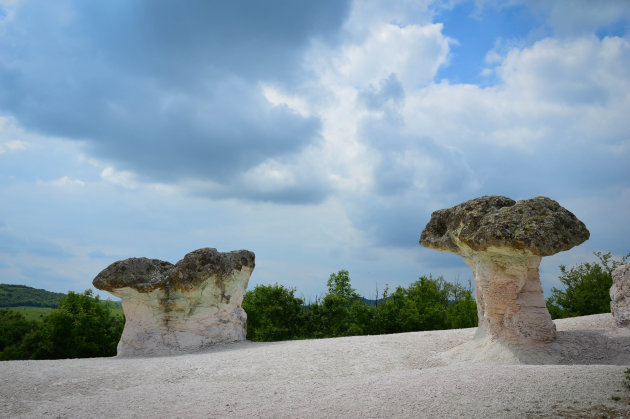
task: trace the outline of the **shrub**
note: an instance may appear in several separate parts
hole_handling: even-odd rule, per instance
[[[610,312],[610,298],[609,291],[612,284],[612,273],[616,267],[626,262],[630,254],[617,261],[613,259],[610,253],[593,252],[600,261],[592,263],[585,262],[568,269],[563,265],[560,266],[561,273],[559,280],[564,284],[565,289],[552,288],[552,296],[547,299],[547,306],[552,318],[563,318]]]
[[[303,306],[303,301],[294,296],[295,288],[287,288],[281,285],[274,285],[258,285],[252,290],[245,294],[242,305],[247,314],[247,338],[256,341],[272,341],[292,339],[299,337],[304,323]]]

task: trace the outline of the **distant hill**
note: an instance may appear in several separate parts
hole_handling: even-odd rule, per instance
[[[42,289],[38,289],[22,285],[6,284],[0,284],[0,308],[32,307],[51,308],[56,308],[60,298],[67,294],[52,292]],[[118,313],[122,314],[122,305],[121,301],[112,301],[108,299],[106,300],[101,300],[104,304],[108,304],[111,307]],[[37,315],[41,314],[38,310]]]
[[[368,299],[364,297],[361,297],[362,300],[366,305],[377,306],[385,300],[384,298],[377,299],[379,300]]]
[[[41,289],[37,289],[23,285],[5,284],[0,284],[0,307],[16,307],[20,306],[45,307],[55,308],[58,304],[58,300],[66,294],[52,292]]]

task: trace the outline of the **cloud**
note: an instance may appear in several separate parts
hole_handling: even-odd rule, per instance
[[[432,211],[490,193],[521,199],[547,194],[575,213],[592,229],[592,239],[571,255],[549,260],[568,264],[595,249],[622,253],[628,235],[629,175],[630,41],[613,17],[597,20],[610,29],[567,30],[555,38],[520,6],[502,9],[498,2],[484,2],[496,10],[473,17],[480,23],[449,31],[473,5],[455,2],[383,1],[344,3],[265,3],[246,10],[243,2],[179,4],[149,1],[89,3],[66,0],[54,2],[11,2],[0,19],[3,47],[0,57],[0,151],[0,185],[4,199],[0,215],[7,222],[0,260],[17,273],[17,261],[28,266],[39,252],[37,267],[55,266],[52,272],[85,284],[109,262],[131,256],[149,256],[174,261],[195,247],[252,248],[259,258],[256,283],[284,282],[311,296],[323,289],[328,273],[348,267],[358,286],[372,293],[374,281],[404,284],[422,273],[471,276],[459,258],[420,248],[417,240]],[[468,27],[489,26],[485,40],[463,38]],[[551,7],[571,8],[571,3],[556,2],[539,13],[551,20]],[[488,76],[480,84],[458,83],[458,79],[477,81],[480,69]],[[65,251],[74,253],[71,260],[45,256]],[[567,10],[574,23],[584,12]],[[17,153],[20,143],[29,145]]]
[[[0,229],[0,252],[11,255],[28,254],[35,256],[50,258],[67,258],[71,255],[65,251],[62,246],[47,240],[24,238],[22,236],[14,234],[4,229]]]
[[[569,39],[543,39],[527,47],[512,47],[496,60],[496,84],[486,87],[465,84],[431,83],[419,89],[404,89],[404,98],[393,101],[379,92],[387,92],[388,78],[359,93],[358,98],[371,111],[358,120],[357,139],[367,150],[371,189],[352,200],[351,218],[357,227],[370,233],[374,246],[416,247],[417,236],[431,212],[486,194],[506,195],[518,200],[545,194],[559,201],[601,230],[603,226],[594,218],[595,202],[607,201],[598,207],[614,213],[613,207],[627,200],[627,182],[630,177],[630,168],[627,164],[630,154],[627,116],[630,112],[630,76],[625,69],[630,68],[630,44],[627,38],[586,36]],[[616,250],[622,247],[622,240],[607,237],[607,247]],[[593,245],[602,247],[602,239],[593,239]],[[583,201],[577,203],[570,197],[583,196]]]
[[[70,178],[69,176],[63,176],[61,178],[47,182],[39,181],[40,184],[49,185],[54,186],[52,187],[64,189],[76,187],[83,187],[87,184],[84,181],[77,179]]]
[[[396,75],[392,73],[386,78],[381,80],[377,86],[371,85],[366,89],[359,92],[358,100],[364,104],[369,110],[376,110],[383,109],[389,102],[393,105],[399,105],[404,98],[405,95],[404,90]]]
[[[24,140],[24,132],[16,124],[15,120],[10,117],[4,117],[0,116],[0,155],[28,149],[30,145],[29,142]]]
[[[0,155],[3,154],[14,151],[23,150],[27,148],[29,144],[23,141],[6,141],[4,142],[0,142]]]
[[[425,85],[432,80],[440,65],[445,64],[449,48],[449,40],[442,35],[442,24],[412,25],[404,26],[388,23],[382,23],[371,28],[371,32],[363,42],[357,44],[351,43],[345,45],[341,48],[340,53],[333,62],[336,70],[340,76],[356,85],[368,87],[370,83],[377,82],[395,74],[405,88],[414,88]]]
[[[627,26],[630,21],[630,4],[625,1],[599,1],[595,2],[587,0],[565,0],[549,2],[542,0],[526,0],[525,3],[534,11],[545,17],[547,24],[553,29],[555,36],[566,37],[580,36],[593,34],[602,29],[608,30],[621,23]]]
[[[198,1],[181,4],[154,1],[89,3],[67,1],[55,3],[27,1],[15,4],[10,11],[12,18],[1,22],[5,46],[0,66],[0,80],[5,88],[0,96],[0,109],[16,118],[23,127],[49,135],[75,139],[84,143],[89,154],[107,163],[118,171],[135,173],[140,180],[174,183],[189,179],[201,179],[229,185],[232,178],[267,161],[294,154],[319,140],[320,120],[300,115],[283,106],[275,106],[265,98],[260,84],[271,82],[282,86],[301,77],[301,57],[311,41],[332,42],[347,13],[347,2],[319,2],[303,5],[288,1],[267,2],[263,4],[232,2],[218,4]]]
[[[134,180],[134,174],[130,172],[126,171],[118,171],[111,167],[107,167],[102,170],[100,177],[105,181],[114,184],[119,185],[127,189],[134,189],[137,187],[137,183]]]

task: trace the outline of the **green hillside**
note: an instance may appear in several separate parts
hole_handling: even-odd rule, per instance
[[[4,309],[20,313],[29,321],[43,321],[46,316],[52,312],[55,308],[45,307],[21,306],[16,307],[0,308],[0,310]]]
[[[57,307],[59,299],[66,294],[52,292],[41,289],[37,289],[23,285],[5,284],[0,284],[0,307],[16,307],[20,306],[37,307],[48,307],[52,308]]]

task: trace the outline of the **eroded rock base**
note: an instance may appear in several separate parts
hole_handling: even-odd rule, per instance
[[[474,339],[434,355],[431,360],[435,366],[506,365],[526,364],[531,365],[551,365],[598,364],[623,365],[628,362],[630,354],[630,329],[612,327],[613,320],[609,313],[576,318],[560,319],[555,321],[558,327],[557,338],[552,342],[532,342],[518,345],[510,344],[498,340],[482,339]]]
[[[464,257],[465,262],[472,268],[474,276],[479,324],[476,339],[484,339],[503,342],[507,344],[521,344],[553,341],[556,337],[556,328],[546,307],[539,277],[539,265],[542,257],[524,254],[504,253],[498,250],[481,253],[474,252]]]
[[[123,308],[126,318],[125,327],[117,348],[117,356],[161,355],[196,352],[217,344],[229,343],[246,340],[246,314],[242,308],[234,304],[227,304],[221,295],[215,295],[213,287],[202,287],[192,292],[177,292],[167,295],[164,289],[158,289],[146,294],[130,288],[117,289],[115,294],[123,299]]]

